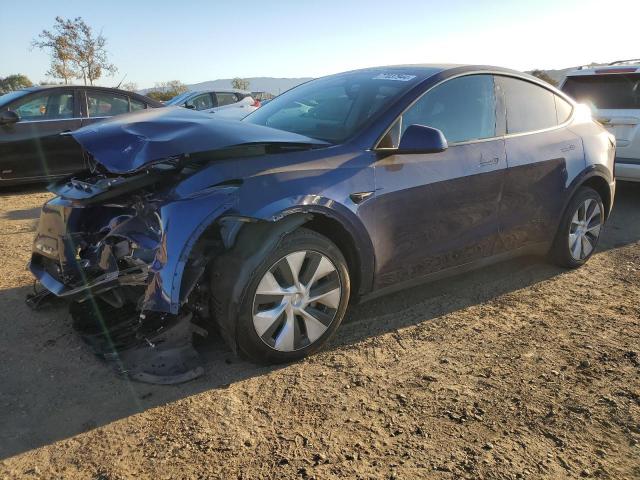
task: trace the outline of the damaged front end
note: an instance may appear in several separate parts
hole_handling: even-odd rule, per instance
[[[137,380],[153,383],[179,383],[198,377],[203,371],[192,343],[193,333],[207,334],[202,326],[208,317],[206,286],[200,284],[210,259],[223,247],[217,235],[201,235],[214,219],[234,204],[234,187],[225,185],[182,198],[166,186],[176,181],[178,171],[159,165],[130,176],[93,175],[52,185],[51,190],[59,195],[43,206],[29,267],[44,289],[27,300],[36,309],[47,294],[69,300],[73,325],[99,356],[112,363],[118,372]]]
[[[70,133],[91,159],[92,170],[52,185],[48,188],[57,195],[43,206],[29,268],[44,288],[41,293],[30,297],[27,302],[36,309],[49,294],[68,300],[75,327],[100,356],[112,362],[118,371],[134,379],[155,383],[179,383],[196,377],[203,372],[192,344],[193,333],[207,333],[201,326],[208,324],[210,295],[207,270],[220,253],[230,248],[241,224],[249,220],[238,214],[238,192],[243,182],[235,163],[240,158],[323,147],[326,143],[299,135],[260,126],[213,120],[210,116],[176,107],[150,110],[119,116]],[[226,316],[216,319],[225,340],[233,346],[233,331],[220,323]],[[225,167],[212,169],[205,166],[219,160]]]

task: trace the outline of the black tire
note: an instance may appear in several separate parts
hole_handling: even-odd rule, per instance
[[[297,360],[315,352],[330,338],[342,322],[349,301],[350,289],[350,280],[347,264],[341,251],[327,238],[311,230],[300,228],[283,237],[273,248],[263,254],[256,267],[243,288],[239,308],[236,329],[236,340],[241,352],[255,362],[264,364],[283,363]],[[327,258],[336,269],[331,273],[333,281],[338,277],[341,295],[337,308],[331,310],[333,317],[325,332],[312,342],[292,351],[280,351],[269,345],[259,335],[254,324],[254,300],[258,287],[264,276],[289,254],[303,251],[308,252],[299,272],[302,276],[304,267],[310,268],[308,259],[316,253]],[[299,338],[301,329],[305,331],[301,335],[306,335],[306,328],[299,323],[306,324],[301,317],[296,317],[293,322],[298,322],[295,329]]]
[[[603,228],[605,217],[605,211],[602,199],[598,192],[589,187],[581,187],[572,198],[567,207],[563,215],[553,244],[549,253],[550,259],[559,266],[567,268],[577,268],[585,264],[595,251]],[[594,201],[600,212],[598,216],[594,217],[593,223],[596,217],[599,217],[599,227],[597,237],[592,235],[587,238],[593,248],[583,256],[578,253],[578,258],[571,252],[569,235],[572,230],[573,220],[576,213],[590,200]]]

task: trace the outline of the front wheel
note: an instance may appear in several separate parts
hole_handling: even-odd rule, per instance
[[[602,200],[598,192],[588,187],[581,187],[571,200],[564,214],[550,253],[553,260],[560,266],[572,268],[576,268],[586,263],[594,252],[599,240],[604,222],[604,208]]]
[[[265,255],[244,290],[237,328],[237,339],[240,349],[251,359],[260,363],[274,363],[292,361],[303,357],[319,349],[330,337],[340,325],[346,310],[350,293],[350,281],[346,262],[340,250],[324,236],[306,229],[300,229],[289,234],[270,252]]]

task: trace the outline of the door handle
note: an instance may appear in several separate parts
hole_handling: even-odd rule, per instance
[[[498,164],[499,160],[500,160],[498,156],[496,156],[489,159],[484,159],[484,157],[481,158],[480,162],[479,162],[481,166],[485,166],[494,165]]]

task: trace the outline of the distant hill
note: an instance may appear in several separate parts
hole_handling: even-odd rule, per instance
[[[312,77],[292,78],[258,77],[253,77],[244,79],[249,81],[249,90],[254,91],[261,91],[268,92],[274,95],[278,95],[302,83],[312,80]],[[219,79],[187,85],[190,91],[198,91],[222,89],[228,89],[232,88],[231,83],[232,79]],[[153,88],[148,88],[139,91],[143,94],[153,90]]]
[[[313,79],[312,77],[290,78],[264,77],[245,78],[250,82],[249,90],[254,91],[262,91],[277,95],[298,85]],[[196,91],[222,89],[228,89],[232,88],[231,83],[232,79],[218,79],[187,85],[189,90]],[[553,79],[560,83],[569,71],[573,70],[578,67],[569,67],[569,68],[554,70],[543,70]],[[143,94],[150,91],[154,88],[148,88],[139,91]],[[589,65],[602,65],[607,63],[592,63]]]

